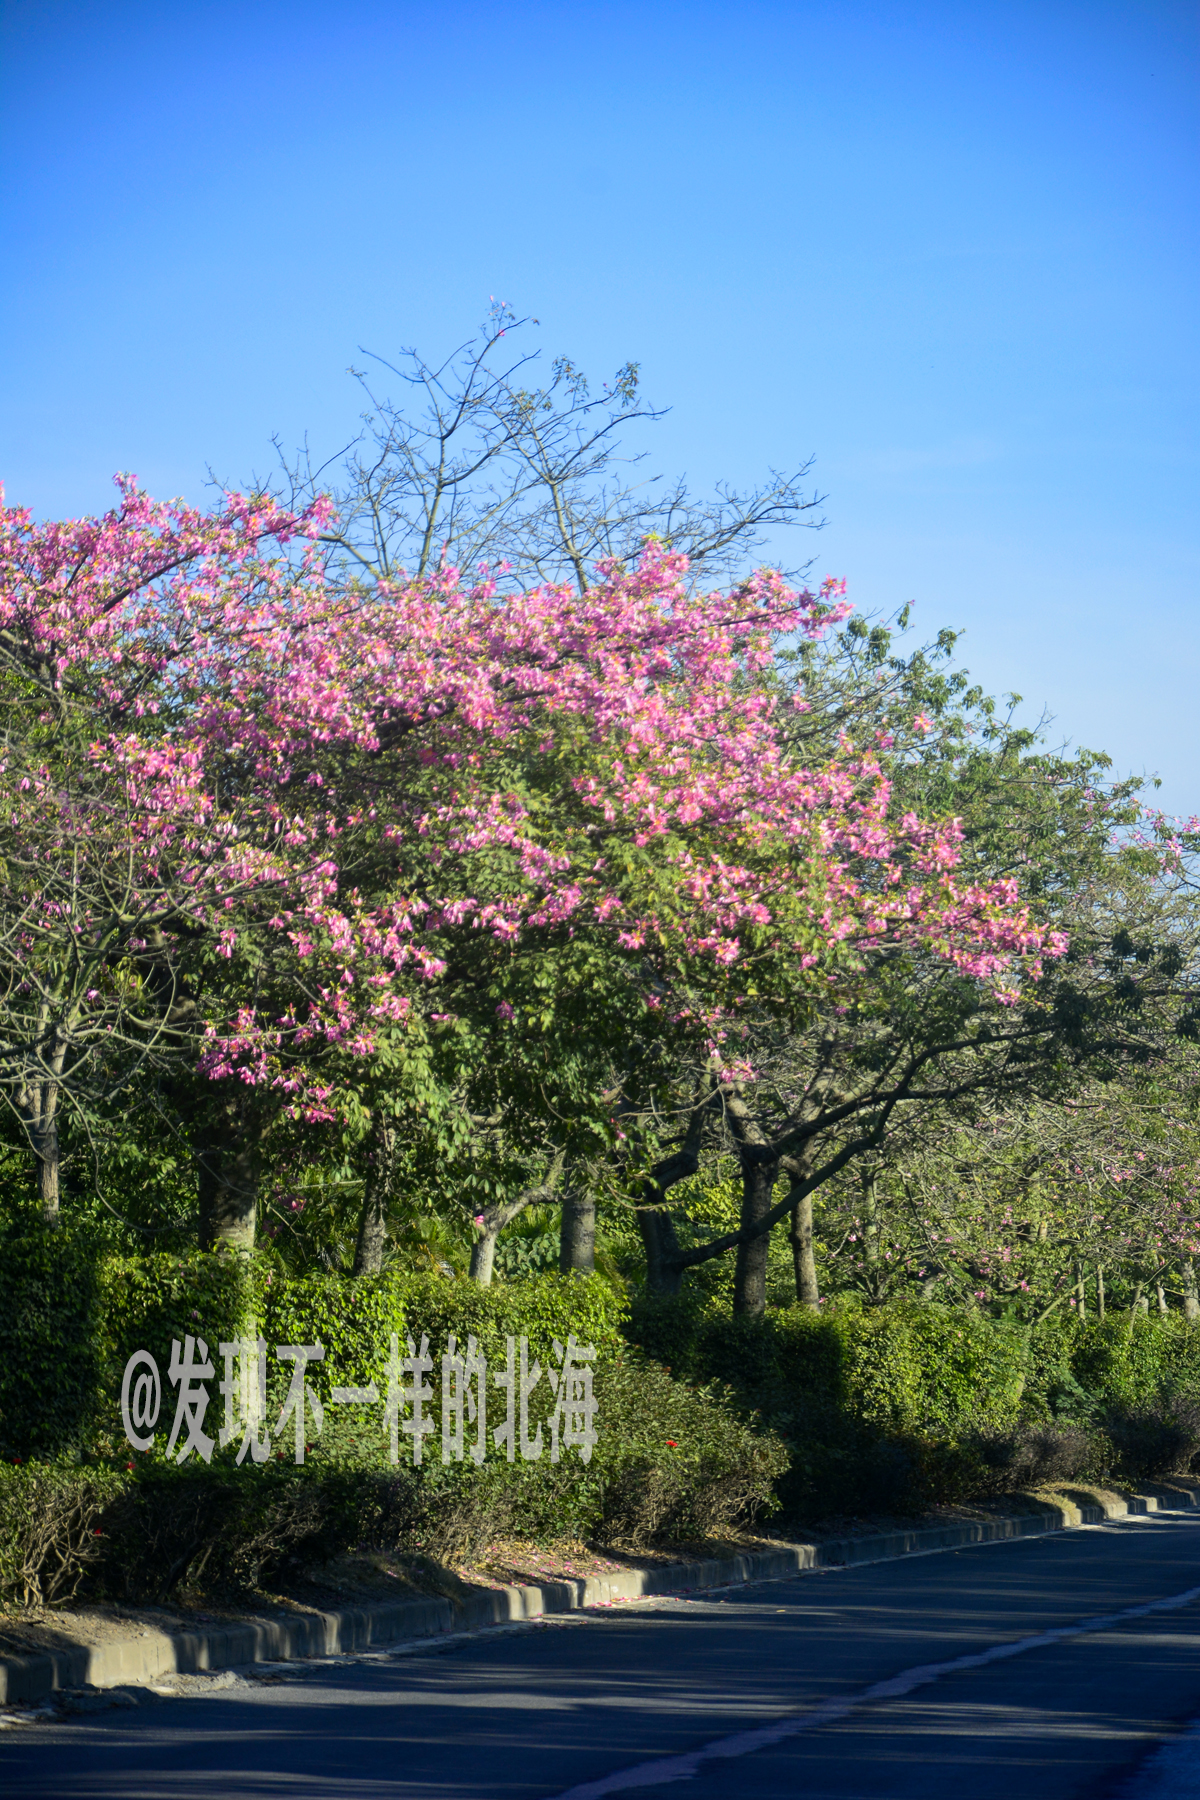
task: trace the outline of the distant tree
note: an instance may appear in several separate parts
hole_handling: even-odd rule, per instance
[[[857,1290],[869,1302],[880,1302],[904,1293],[989,1308],[998,1304],[1033,1322],[1062,1305],[1084,1310],[1137,1303],[1146,1292],[1171,1287],[1194,1318],[1194,1258],[1200,1247],[1198,1132],[1194,1060],[1184,1044],[1175,1055],[1102,1079],[1084,1077],[1056,1101],[1036,1101],[1008,1110],[980,1094],[974,1106],[922,1114],[919,1129],[899,1130],[822,1193],[822,1261],[831,1292]]]

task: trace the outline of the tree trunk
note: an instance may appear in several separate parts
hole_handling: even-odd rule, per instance
[[[562,1167],[562,1156],[560,1151],[545,1184],[524,1191],[513,1200],[487,1209],[476,1217],[475,1226],[477,1234],[472,1250],[469,1271],[470,1278],[481,1286],[489,1286],[493,1280],[496,1245],[500,1232],[527,1207],[534,1204],[547,1204],[556,1198]]]
[[[560,1271],[564,1273],[592,1274],[595,1267],[596,1206],[594,1193],[588,1187],[571,1185],[563,1195],[560,1243]]]
[[[742,1177],[741,1231],[748,1231],[759,1225],[771,1208],[774,1187],[779,1173],[779,1158],[771,1155],[765,1133],[746,1102],[740,1083],[724,1090],[724,1120],[737,1148]],[[765,1229],[737,1246],[733,1296],[734,1316],[760,1316],[765,1310],[770,1233]]]
[[[1163,1286],[1160,1280],[1156,1285],[1156,1290],[1159,1314],[1166,1315],[1168,1312],[1168,1306]]]
[[[30,1082],[18,1090],[16,1102],[36,1164],[38,1200],[43,1223],[52,1228],[58,1226],[60,1215],[60,1149],[57,1120],[59,1088],[55,1080],[39,1080]]]
[[[395,1155],[395,1128],[376,1119],[371,1134],[369,1159],[352,1270],[353,1275],[374,1274],[381,1270],[387,1234],[386,1213],[392,1190]]]
[[[667,1210],[639,1207],[637,1215],[646,1258],[647,1272],[646,1285],[649,1292],[662,1296],[672,1296],[680,1292],[683,1271],[673,1261],[679,1250],[678,1238],[673,1220]]]
[[[1081,1260],[1077,1263],[1076,1282],[1076,1290],[1078,1315],[1081,1321],[1086,1321],[1085,1265]]]
[[[1103,1323],[1106,1316],[1106,1303],[1103,1265],[1098,1263],[1096,1267],[1096,1291],[1098,1320]]]
[[[863,1240],[867,1290],[873,1300],[882,1299],[880,1273],[880,1231],[878,1217],[878,1207],[876,1171],[868,1167],[862,1172],[861,1182],[863,1205]]]
[[[738,1244],[734,1279],[733,1308],[735,1316],[762,1316],[766,1305],[766,1279],[769,1255],[770,1233],[764,1231],[749,1241]],[[741,1224],[743,1229],[755,1226],[770,1210],[778,1171],[778,1161],[762,1162],[743,1156],[743,1185]]]
[[[482,1228],[472,1247],[469,1274],[470,1279],[482,1287],[491,1285],[494,1269],[495,1250],[500,1228],[498,1224],[494,1229]]]
[[[1182,1257],[1180,1262],[1183,1296],[1183,1311],[1185,1320],[1190,1324],[1200,1320],[1200,1302],[1195,1265],[1192,1256]]]
[[[717,1094],[710,1075],[706,1073],[691,1110],[684,1139],[670,1154],[654,1166],[641,1183],[641,1201],[636,1210],[646,1258],[646,1292],[662,1295],[673,1295],[679,1293],[683,1279],[682,1251],[672,1216],[667,1207],[667,1196],[672,1187],[697,1174],[706,1121]]]
[[[33,1135],[33,1143],[37,1161],[39,1201],[43,1223],[53,1228],[60,1223],[60,1149],[56,1113],[57,1091],[44,1084],[41,1114]]]
[[[797,1199],[792,1210],[790,1236],[794,1263],[797,1298],[800,1306],[814,1310],[819,1308],[819,1295],[814,1248],[813,1199],[811,1192]]]
[[[199,1191],[200,1205],[199,1240],[201,1249],[213,1250],[223,1246],[242,1252],[254,1251],[256,1237],[258,1172],[257,1146],[240,1096],[229,1095],[213,1110],[202,1138],[199,1157],[200,1169]]]

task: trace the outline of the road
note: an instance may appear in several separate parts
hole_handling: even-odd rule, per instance
[[[802,1576],[693,1600],[663,1599],[384,1655],[303,1665],[187,1698],[148,1699],[136,1708],[10,1731],[0,1741],[0,1794],[89,1800],[468,1800],[602,1800],[611,1793],[678,1793],[681,1800],[770,1800],[793,1795],[809,1800],[1109,1800],[1161,1791],[1156,1778],[1126,1784],[1162,1741],[1200,1713],[1200,1516],[1183,1514],[1128,1520],[1080,1531]],[[1185,1785],[1168,1791],[1200,1794],[1200,1737],[1195,1759],[1181,1740]]]

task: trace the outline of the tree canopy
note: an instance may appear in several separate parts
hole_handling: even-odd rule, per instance
[[[737,1310],[766,1304],[773,1226],[789,1219],[796,1295],[815,1307],[838,1239],[840,1279],[876,1298],[904,1283],[1009,1300],[1121,1261],[1151,1283],[1172,1256],[1192,1297],[1191,1073],[1198,1014],[1192,830],[1151,814],[1095,753],[1059,751],[968,682],[949,632],[904,655],[907,620],[862,621],[832,579],[812,589],[746,563],[764,527],[807,511],[794,482],[697,507],[677,487],[658,499],[619,479],[617,425],[639,415],[635,369],[595,399],[570,364],[529,390],[520,359],[494,370],[507,314],[449,369],[411,364],[428,416],[376,406],[335,499],[295,470],[288,495],[224,493],[210,512],[151,500],[127,477],[105,518],[38,525],[19,507],[0,512],[0,676],[5,702],[0,880],[0,1084],[46,1220],[58,1216],[64,1130],[76,1168],[158,1168],[159,1199],[133,1225],[248,1249],[265,1214],[323,1257],[368,1270],[387,1253],[389,1220],[490,1280],[502,1234],[522,1216],[560,1215],[563,1266],[592,1266],[597,1202],[638,1231],[648,1285],[664,1290],[732,1255]],[[706,1205],[736,1169],[737,1207]]]

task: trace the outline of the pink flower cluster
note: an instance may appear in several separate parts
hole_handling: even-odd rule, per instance
[[[463,584],[457,570],[359,591],[329,581],[318,542],[327,507],[292,517],[267,500],[231,495],[214,515],[152,501],[122,477],[119,505],[103,519],[38,526],[20,509],[0,509],[0,629],[51,707],[87,704],[95,718],[89,808],[48,763],[7,771],[11,829],[33,856],[122,859],[134,871],[118,930],[126,947],[151,929],[201,931],[233,975],[248,933],[295,973],[293,1001],[271,1013],[246,1002],[208,1025],[207,1072],[280,1087],[308,1117],[328,1117],[336,1098],[280,1053],[322,1045],[369,1057],[383,1032],[433,1014],[448,947],[462,933],[488,933],[500,949],[537,932],[598,932],[631,955],[662,944],[719,976],[726,999],[748,942],[787,955],[816,978],[829,951],[862,955],[883,944],[921,948],[1016,1000],[1021,976],[1064,948],[1021,904],[1014,884],[960,885],[958,825],[895,816],[878,750],[844,742],[830,766],[810,771],[793,761],[767,680],[779,636],[819,632],[849,611],[838,582],[800,594],[763,572],[727,595],[689,592],[684,559],[652,543],[631,572],[605,566],[588,594],[551,586],[500,599],[489,583]],[[37,916],[38,945],[102,928],[94,904],[68,920]],[[365,842],[373,845],[373,875],[360,892],[355,871]],[[101,830],[94,793],[107,794]]]

